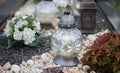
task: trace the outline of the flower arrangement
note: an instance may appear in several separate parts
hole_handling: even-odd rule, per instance
[[[35,17],[26,15],[22,15],[20,16],[14,17],[10,20],[7,21],[7,24],[4,30],[6,37],[7,35],[8,41],[8,48],[12,47],[13,44],[19,41],[23,41],[25,45],[33,46],[37,46],[39,44],[39,40],[41,35],[41,31],[39,30],[41,30],[40,23]]]
[[[54,3],[59,7],[61,7],[66,8],[69,3],[68,4],[68,0],[53,0]]]
[[[69,0],[53,0],[53,1],[57,7],[58,7],[62,14],[63,12],[64,14],[65,9],[66,11],[67,6],[71,6],[69,4]]]
[[[102,35],[97,37],[97,38],[92,45],[86,48],[86,50],[91,50],[89,51],[86,53],[85,53],[83,58],[81,59],[84,64],[86,64],[90,65],[93,70],[98,71],[101,73],[120,73],[120,34],[119,34],[115,32],[113,33],[110,32],[106,33]]]

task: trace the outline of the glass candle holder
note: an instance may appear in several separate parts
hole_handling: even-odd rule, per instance
[[[58,9],[53,2],[54,1],[41,1],[37,4],[39,5],[36,5],[35,12],[35,16],[39,19],[41,23],[51,23],[56,20],[58,16],[57,15],[57,14],[59,10]]]
[[[65,13],[60,19],[60,24],[58,25],[58,29],[54,32],[51,38],[51,45],[52,49],[55,53],[55,57],[56,55],[54,62],[57,64],[64,66],[74,66],[78,64],[79,62],[77,59],[77,55],[78,53],[81,49],[82,35],[80,31],[76,28],[75,23],[74,17],[71,15],[70,16],[70,12],[65,12]]]

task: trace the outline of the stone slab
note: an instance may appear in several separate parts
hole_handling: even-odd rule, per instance
[[[0,27],[2,27],[2,23],[12,15],[13,15],[15,11],[19,9],[22,4],[25,4],[23,3],[27,0],[0,0]]]
[[[98,1],[97,3],[98,5],[101,9],[103,13],[108,21],[109,22],[110,22],[118,33],[120,33],[120,15],[112,5],[107,1]]]

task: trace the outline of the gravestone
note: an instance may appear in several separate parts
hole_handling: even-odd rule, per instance
[[[23,3],[24,5],[24,2],[27,0],[0,0],[0,29],[2,29],[2,23],[11,16],[16,12],[14,11],[17,11],[20,7]],[[4,26],[4,25],[3,24],[3,26]]]

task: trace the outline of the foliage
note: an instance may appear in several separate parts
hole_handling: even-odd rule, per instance
[[[120,70],[120,34],[116,33],[117,32],[112,33],[108,32],[110,33],[106,33],[100,36],[98,36],[98,37],[91,46],[87,47],[86,49],[87,51],[89,48],[90,52],[89,50],[86,54],[85,52],[83,59],[82,57],[82,62],[85,64],[87,64],[91,66],[93,70],[101,71],[103,73],[118,73]]]
[[[22,41],[24,41],[22,42],[26,45],[33,46],[37,46],[39,44],[39,40],[41,37],[41,35],[43,35],[41,31],[40,23],[35,17],[26,15],[19,15],[21,16],[14,17],[10,20],[7,21],[7,24],[4,30],[6,37],[7,35],[8,41],[8,48],[12,47],[15,43]]]
[[[110,3],[117,8],[117,9],[120,13],[120,0],[109,0]]]

